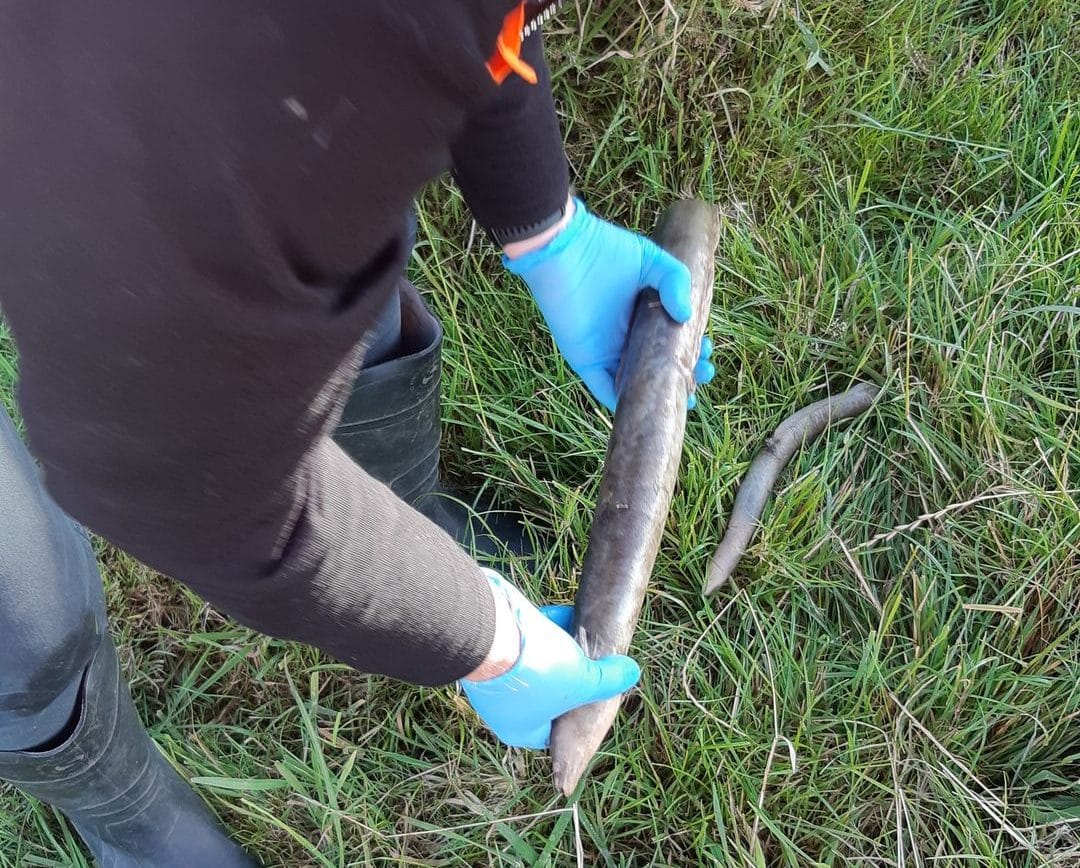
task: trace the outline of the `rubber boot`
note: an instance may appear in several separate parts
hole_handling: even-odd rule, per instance
[[[258,864],[233,842],[194,790],[171,768],[143,728],[119,668],[114,645],[106,635],[85,673],[76,709],[77,718],[70,736],[55,748],[45,750],[0,752],[0,778],[61,811],[70,821],[102,868],[257,868]]]
[[[510,556],[529,559],[534,551],[518,514],[493,509],[492,504],[448,489],[441,484],[439,474],[441,427],[441,324],[428,310],[416,288],[404,280],[401,284],[401,343],[397,356],[359,371],[333,437],[362,469],[388,486],[397,495],[448,532],[470,555],[498,563]]]

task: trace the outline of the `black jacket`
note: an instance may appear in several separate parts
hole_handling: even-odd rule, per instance
[[[451,168],[480,224],[495,232],[541,223],[566,201],[568,173],[538,36],[525,41],[526,59],[541,73],[538,86],[513,76],[497,86],[486,66],[505,16],[515,4],[506,0],[229,0],[0,0],[0,304],[20,350],[20,397],[32,449],[44,466],[47,489],[70,514],[149,565],[188,584],[227,613],[261,631],[310,643],[363,670],[427,684],[447,683],[477,666],[493,635],[491,594],[476,567],[446,536],[348,461],[327,436],[349,378],[353,347],[394,289],[409,252],[407,209],[425,183]]]

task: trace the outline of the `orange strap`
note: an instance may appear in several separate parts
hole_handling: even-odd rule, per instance
[[[519,6],[509,13],[504,20],[502,29],[497,39],[495,51],[486,64],[489,72],[496,84],[501,84],[514,72],[530,84],[536,84],[538,80],[536,71],[521,58],[522,32],[525,22],[525,5],[523,1]]]

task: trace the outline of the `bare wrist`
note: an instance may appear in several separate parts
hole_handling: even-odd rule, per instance
[[[568,196],[566,211],[562,218],[555,224],[534,236],[523,240],[509,243],[502,248],[508,259],[513,260],[544,246],[557,236],[573,217],[575,209],[575,204],[572,196]]]
[[[495,633],[491,648],[482,663],[464,678],[470,681],[483,681],[498,677],[511,669],[519,659],[521,642],[520,631],[506,595],[491,585],[495,608]]]

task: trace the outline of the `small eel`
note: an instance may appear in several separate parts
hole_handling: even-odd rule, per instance
[[[711,307],[719,222],[717,209],[697,200],[681,200],[668,207],[653,237],[658,244],[685,263],[691,274],[693,314],[689,322],[679,325],[666,314],[654,289],[645,289],[638,300],[616,381],[618,400],[602,473],[596,509],[575,600],[573,634],[586,653],[595,659],[615,653],[626,653],[635,630],[667,517],[678,473],[685,430],[688,398],[694,387],[693,373]],[[621,697],[577,708],[554,721],[550,745],[555,785],[569,797],[615,720]]]
[[[781,423],[752,462],[737,492],[727,529],[711,560],[704,589],[705,596],[719,591],[733,573],[757,529],[763,510],[779,475],[802,445],[810,444],[834,422],[857,416],[869,409],[880,391],[878,387],[869,383],[860,383],[849,390],[814,403],[794,413]]]

